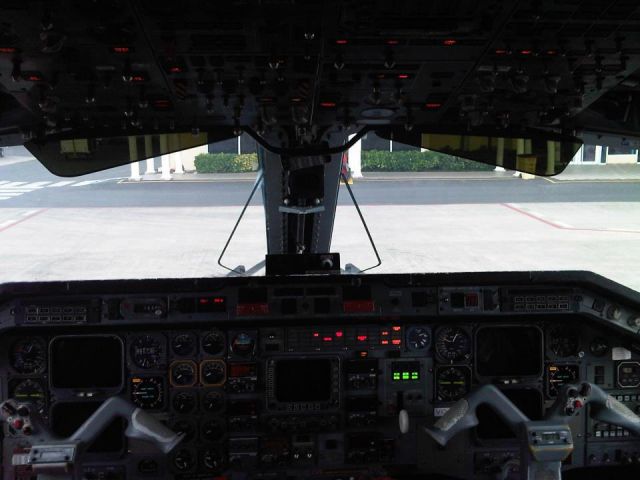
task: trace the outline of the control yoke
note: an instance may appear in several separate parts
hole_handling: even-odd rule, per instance
[[[85,450],[114,419],[123,418],[128,424],[125,435],[130,438],[134,438],[151,442],[165,454],[170,452],[183,438],[183,433],[177,434],[168,428],[146,412],[121,397],[112,397],[104,402],[71,436],[65,439],[55,438],[46,426],[39,414],[27,403],[19,403],[12,399],[7,400],[0,405],[0,418],[8,424],[11,433],[24,435],[30,439],[31,449],[24,453],[14,454],[12,461],[14,467],[30,467],[33,473],[44,478],[56,477],[71,478],[74,465],[79,461]]]
[[[584,382],[580,384],[568,384],[563,386],[557,399],[547,414],[547,418],[551,420],[558,420],[564,417],[575,415],[588,404],[591,418],[603,422],[621,427],[636,435],[640,436],[640,417],[623,404],[594,384]]]
[[[594,384],[584,382],[580,384],[572,384],[564,385],[558,397],[546,416],[546,421],[566,422],[567,417],[575,415],[587,405],[590,405],[590,416],[596,420],[619,426],[635,434],[640,436],[640,417],[623,404]],[[454,436],[460,432],[477,426],[476,408],[481,404],[487,404],[501,417],[514,432],[518,433],[522,424],[530,421],[498,388],[492,385],[485,385],[475,391],[452,406],[431,428],[425,427],[426,432],[443,447]]]
[[[568,417],[574,416],[587,405],[590,405],[590,414],[592,418],[624,428],[636,435],[640,435],[640,418],[624,405],[595,385],[585,382],[579,384],[571,384],[563,386],[558,397],[543,421],[532,421],[525,415],[494,385],[484,385],[453,405],[432,427],[425,427],[424,430],[441,446],[446,445],[451,438],[460,432],[478,426],[476,410],[479,405],[486,404],[492,408],[521,440],[521,478],[536,478],[543,473],[548,479],[561,479],[561,463],[573,451],[573,443],[570,429],[567,422]]]

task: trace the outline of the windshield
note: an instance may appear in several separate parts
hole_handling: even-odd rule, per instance
[[[589,270],[640,291],[640,214],[640,167],[637,150],[584,145],[562,175],[546,178],[493,167],[379,138],[371,133],[348,150],[343,168],[383,261],[377,272],[450,272],[552,270]],[[258,165],[256,141],[245,136],[79,177],[63,178],[52,175],[22,147],[4,148],[0,160],[0,281],[22,281],[223,276],[230,272],[217,264],[219,256],[256,181]],[[221,262],[232,269],[243,265],[249,275],[263,275],[267,245],[262,194],[255,194]],[[345,185],[341,183],[330,250],[340,252],[343,266],[349,263],[362,270],[377,261]]]

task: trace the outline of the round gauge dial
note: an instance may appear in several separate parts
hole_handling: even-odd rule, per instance
[[[548,377],[547,392],[549,397],[557,397],[561,387],[566,384],[578,381],[579,375],[579,369],[578,365],[550,365],[547,367]]]
[[[194,458],[192,453],[187,449],[184,448],[177,451],[173,456],[173,465],[176,470],[184,472],[189,470],[194,467]]]
[[[213,449],[206,449],[202,455],[202,461],[203,465],[206,469],[218,471],[222,469],[224,465],[224,457],[220,451]]]
[[[550,330],[548,338],[548,346],[550,351],[556,356],[560,358],[577,356],[580,344],[578,331],[573,328],[568,326],[560,326]]]
[[[206,361],[201,364],[201,381],[203,385],[211,386],[223,384],[226,376],[226,370],[224,362],[216,360],[212,361]]]
[[[413,326],[408,329],[406,335],[406,344],[409,350],[414,351],[423,351],[428,349],[430,345],[431,341],[431,331],[426,327]]]
[[[145,409],[156,409],[162,406],[164,398],[164,381],[162,377],[136,377],[131,379],[131,397],[134,404],[139,407]]]
[[[610,348],[610,346],[608,342],[605,338],[601,337],[595,337],[588,347],[590,351],[594,356],[601,357],[607,354]]]
[[[470,353],[470,348],[471,344],[469,335],[466,331],[459,327],[444,327],[438,331],[435,347],[438,355],[443,359],[449,361],[457,361],[468,357]]]
[[[182,333],[184,334],[179,334],[174,337],[171,342],[171,347],[174,354],[180,356],[185,356],[189,355],[193,353],[195,349],[195,339],[193,334],[187,333]]]
[[[19,402],[31,402],[39,412],[43,414],[46,402],[46,393],[42,383],[37,380],[31,379],[24,379],[14,385],[11,396]]]
[[[161,364],[163,351],[160,342],[156,337],[149,335],[144,335],[133,339],[130,349],[133,362],[139,367],[145,369],[150,369],[158,367]]]
[[[195,385],[196,379],[196,367],[194,362],[190,361],[179,361],[172,364],[170,370],[170,377],[172,385],[176,387],[182,387]]]
[[[46,347],[43,340],[35,338],[25,338],[15,342],[11,348],[10,353],[10,364],[16,372],[23,374],[34,374],[43,372],[46,365]]]
[[[196,428],[193,423],[186,419],[179,419],[170,424],[172,425],[169,427],[175,432],[184,434],[183,442],[188,442],[192,440],[195,436],[196,432]]]
[[[234,354],[244,357],[247,357],[253,354],[255,346],[255,340],[251,334],[244,332],[239,332],[233,339],[231,343],[231,349]]]
[[[220,410],[223,406],[224,399],[222,394],[217,391],[208,391],[204,396],[202,400],[202,405],[204,409],[209,412],[215,412]]]
[[[224,431],[223,423],[218,419],[210,419],[202,424],[201,429],[201,436],[203,440],[210,441],[214,441],[219,440]]]
[[[173,408],[176,412],[183,413],[190,413],[195,408],[196,402],[195,394],[191,392],[179,392],[173,397],[172,404]]]
[[[440,401],[454,401],[460,399],[469,392],[470,386],[470,371],[468,367],[464,366],[450,366],[439,368],[436,373],[436,383],[437,399]]]
[[[202,350],[206,353],[210,355],[218,355],[224,351],[226,341],[223,333],[217,330],[206,333],[202,339]]]

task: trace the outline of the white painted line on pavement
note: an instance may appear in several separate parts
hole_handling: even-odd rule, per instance
[[[4,181],[0,181],[0,185],[5,184],[10,182],[6,180]]]
[[[19,196],[26,192],[21,192],[1,191],[0,189],[0,195],[10,197]]]
[[[0,228],[2,228],[12,224],[16,221],[14,220],[10,220],[0,223]]]
[[[71,185],[75,187],[88,185],[98,183],[105,181],[106,180],[87,180],[89,181],[84,181],[76,183],[73,185]]]
[[[6,187],[14,187],[23,186],[28,182],[10,182],[2,186]]]
[[[60,181],[47,186],[50,187],[62,187],[64,186],[73,184],[75,181]]]
[[[38,188],[42,188],[42,187],[51,183],[50,181],[37,181],[39,182],[34,182],[30,183],[27,185],[25,185],[25,187]]]
[[[0,200],[4,200],[9,199],[12,197],[0,196]]]
[[[39,211],[37,210],[30,210],[21,214],[23,216],[28,216],[33,214]]]

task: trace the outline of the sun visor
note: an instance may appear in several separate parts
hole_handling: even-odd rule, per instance
[[[214,131],[158,133],[154,132],[123,135],[107,135],[99,136],[92,132],[79,133],[74,131],[72,135],[56,135],[28,141],[25,146],[49,171],[58,176],[69,177],[83,175],[150,158],[164,155],[228,139],[236,136],[232,128],[221,128]]]

